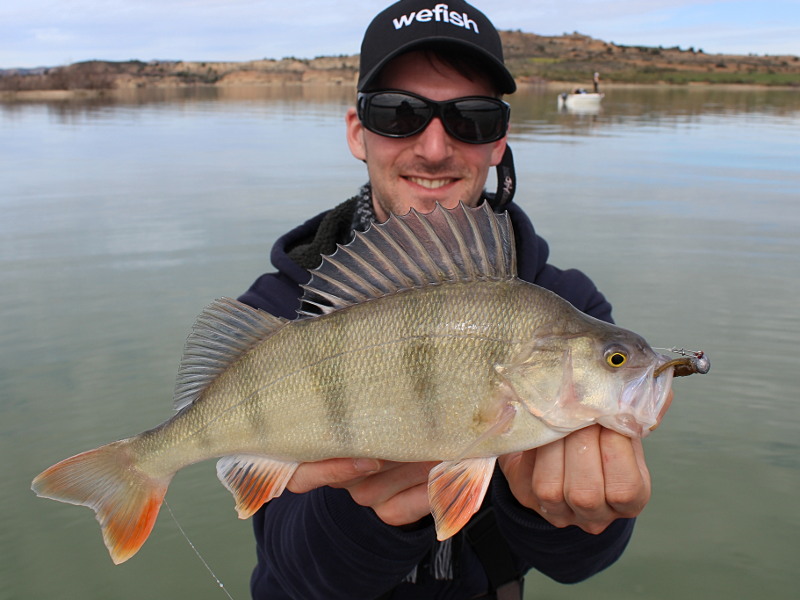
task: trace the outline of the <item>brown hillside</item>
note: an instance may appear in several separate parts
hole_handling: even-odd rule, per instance
[[[546,80],[590,80],[595,71],[600,72],[604,81],[625,82],[668,82],[681,83],[693,81],[736,83],[782,83],[792,85],[800,85],[800,56],[773,56],[705,54],[702,49],[690,49],[636,46],[623,46],[599,40],[577,33],[559,36],[543,36],[515,31],[503,31],[502,36],[506,61],[515,76],[521,79]]]
[[[800,58],[796,56],[710,55],[699,49],[690,49],[617,45],[577,33],[554,36],[545,36],[517,31],[502,31],[501,35],[506,59],[510,69],[520,82],[572,81],[590,82],[594,71],[601,73],[602,82],[641,83],[738,83],[800,86]],[[126,62],[90,61],[28,73],[0,71],[0,91],[51,90],[100,90],[145,87],[164,87],[210,85],[275,85],[320,82],[338,84],[355,83],[359,59],[356,55],[308,59],[286,58],[279,60],[267,59],[243,62],[130,61]]]

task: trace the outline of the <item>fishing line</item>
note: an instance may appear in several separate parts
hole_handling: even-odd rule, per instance
[[[701,351],[687,350],[687,349],[675,347],[667,348],[661,348],[653,347],[654,350],[659,350],[666,351],[677,354],[681,356],[694,356],[701,359],[705,352]]]
[[[197,549],[194,544],[193,544],[176,518],[166,499],[164,499],[164,503],[171,517],[175,523],[178,529],[196,555],[211,575],[218,585],[219,587],[226,595],[230,600],[234,600],[223,584]]]

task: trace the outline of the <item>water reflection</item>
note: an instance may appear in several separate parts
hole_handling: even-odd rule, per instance
[[[577,132],[611,127],[622,122],[627,126],[658,126],[677,122],[688,123],[699,117],[734,115],[742,116],[751,115],[796,119],[800,113],[800,93],[788,90],[721,88],[716,86],[654,87],[621,86],[605,89],[606,95],[598,111],[571,110],[559,112],[556,108],[556,90],[550,86],[528,86],[508,98],[512,108],[512,133],[523,135],[536,131],[540,133],[563,133],[564,129],[572,128]]]
[[[14,118],[45,107],[48,114],[60,122],[73,123],[78,119],[105,119],[120,111],[145,108],[160,110],[172,110],[177,106],[200,107],[223,112],[228,104],[282,107],[295,104],[312,105],[346,105],[354,101],[355,91],[352,86],[322,85],[307,84],[303,85],[269,86],[213,86],[178,88],[157,87],[124,89],[89,97],[80,96],[50,99],[44,94],[40,100],[25,102],[0,102],[0,114],[7,118]]]
[[[560,88],[555,85],[521,85],[516,93],[507,98],[513,109],[513,123],[521,132],[532,123],[571,123],[557,118],[564,115],[599,116],[596,123],[608,125],[621,121],[646,124],[655,120],[702,115],[723,115],[762,114],[796,119],[799,110],[800,94],[795,90],[760,88],[746,89],[729,86],[615,86],[604,89],[606,95],[599,110],[581,109],[558,111],[556,100]],[[355,90],[351,85],[291,85],[213,86],[178,88],[135,88],[119,90],[95,97],[81,97],[52,100],[44,99],[34,102],[0,102],[0,113],[7,119],[44,106],[50,114],[60,121],[69,122],[79,116],[90,119],[107,119],[110,113],[131,108],[189,106],[208,106],[224,111],[227,104],[276,106],[281,107],[295,104],[348,106],[354,102]]]
[[[365,179],[364,166],[347,153],[342,117],[355,92],[347,85],[185,89],[132,91],[121,99],[0,104],[2,190],[0,207],[0,454],[8,457],[0,501],[0,543],[14,550],[0,567],[0,578],[9,597],[153,598],[178,597],[216,598],[219,594],[169,520],[162,520],[142,553],[123,567],[111,566],[89,510],[34,499],[28,487],[33,474],[65,455],[150,427],[169,416],[169,398],[181,349],[195,315],[211,298],[239,293],[269,267],[268,249],[277,234],[350,196]],[[682,345],[706,349],[715,367],[707,377],[682,383],[665,425],[647,441],[648,461],[656,483],[655,497],[640,521],[632,546],[616,567],[583,584],[579,591],[594,599],[794,597],[800,519],[795,508],[800,481],[795,347],[800,331],[796,301],[800,293],[800,211],[797,206],[800,97],[796,91],[711,88],[609,88],[598,115],[560,114],[555,99],[559,89],[531,86],[510,97],[519,189],[516,200],[535,216],[536,229],[550,242],[553,263],[583,268],[611,298],[619,322],[646,335],[657,346]],[[247,597],[247,578],[253,561],[251,533],[233,514],[230,497],[214,477],[212,464],[183,471],[170,490],[170,505],[236,598]],[[578,593],[532,574],[532,597],[569,598]]]

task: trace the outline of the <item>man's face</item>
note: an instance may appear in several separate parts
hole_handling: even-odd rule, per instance
[[[422,133],[406,138],[388,138],[369,131],[360,123],[354,107],[347,113],[347,139],[351,151],[356,158],[366,161],[373,194],[373,203],[378,221],[384,222],[391,213],[403,215],[413,208],[425,213],[432,211],[437,202],[448,208],[454,208],[460,201],[474,207],[477,203],[485,184],[489,169],[499,163],[505,150],[506,138],[487,144],[469,144],[456,140],[447,134],[439,118],[434,118]],[[488,80],[471,81],[448,66],[419,52],[411,52],[395,59],[384,68],[381,79],[382,88],[407,91],[438,101],[467,96],[494,96]]]

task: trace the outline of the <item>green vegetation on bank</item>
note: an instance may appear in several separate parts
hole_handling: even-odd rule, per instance
[[[738,72],[715,72],[682,70],[665,68],[644,67],[639,69],[628,68],[612,71],[602,70],[602,81],[606,83],[686,85],[696,83],[719,84],[735,84],[769,86],[800,86],[800,73]],[[536,68],[520,68],[514,75],[545,81],[563,81],[568,82],[585,81],[590,85],[593,70],[575,65],[565,68],[558,67],[558,60],[547,63],[536,61],[540,65]]]
[[[648,71],[644,70],[640,72],[625,72],[615,73],[614,80],[618,82],[652,84],[658,83],[677,84],[703,83],[718,84],[744,84],[770,86],[795,86],[800,85],[800,78],[797,74],[781,73],[699,73],[671,70],[658,70]]]

